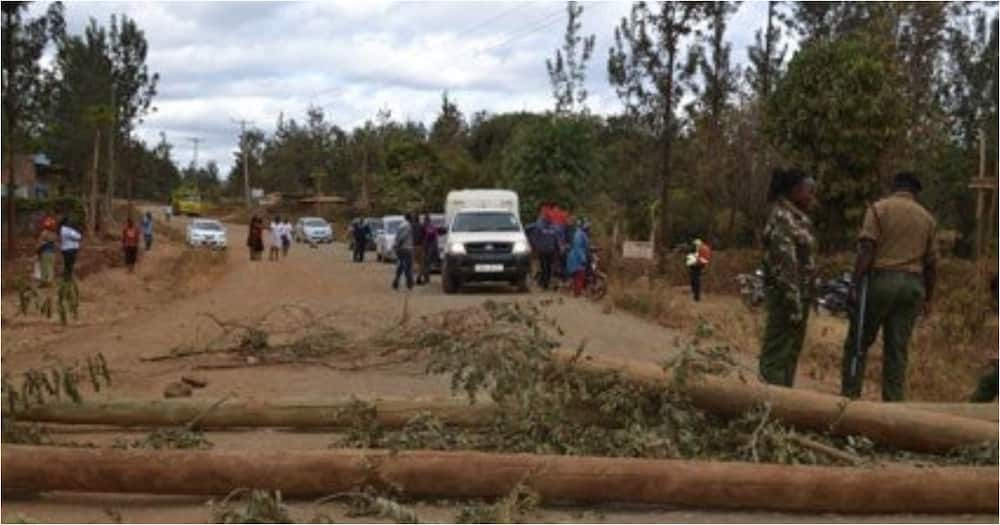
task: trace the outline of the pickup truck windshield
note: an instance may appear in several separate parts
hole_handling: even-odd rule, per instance
[[[401,221],[389,221],[385,223],[385,232],[390,235],[394,235],[398,232],[399,228],[402,223]]]
[[[326,227],[327,225],[326,221],[319,219],[308,219],[303,221],[305,226],[317,228]]]
[[[456,232],[515,232],[520,230],[517,218],[512,214],[508,212],[472,212],[457,214],[452,225],[451,231]]]
[[[203,222],[199,221],[193,223],[193,229],[204,231],[222,231],[222,227],[218,223],[212,222]]]

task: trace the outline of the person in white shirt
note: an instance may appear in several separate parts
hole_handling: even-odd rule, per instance
[[[280,257],[280,251],[282,244],[282,231],[283,229],[280,217],[275,217],[270,224],[271,243],[270,244],[268,260],[271,261],[278,261]]]
[[[69,217],[64,217],[61,222],[59,230],[60,248],[63,258],[63,266],[64,268],[63,277],[66,282],[72,281],[75,263],[82,239],[82,234],[72,226]]]
[[[286,257],[290,248],[291,244],[292,234],[292,226],[287,219],[281,223],[281,238],[282,256]]]

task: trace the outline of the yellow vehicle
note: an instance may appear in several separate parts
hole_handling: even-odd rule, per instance
[[[197,189],[186,187],[182,187],[175,190],[172,194],[172,199],[171,203],[174,213],[178,215],[185,215],[198,216],[202,215],[205,210],[205,206]]]

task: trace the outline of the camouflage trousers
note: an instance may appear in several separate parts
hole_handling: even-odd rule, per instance
[[[982,375],[978,383],[977,387],[970,400],[971,402],[984,403],[990,402],[997,399],[1000,388],[1000,368],[995,364],[986,374]]]
[[[780,292],[768,290],[766,294],[766,306],[767,316],[762,348],[759,360],[759,372],[766,383],[791,387],[794,383],[798,360],[805,338],[809,313],[808,302],[802,306],[802,320],[793,320],[794,309]]]
[[[862,346],[865,355],[859,361],[855,375],[850,374],[851,362],[857,352],[857,317],[852,316],[849,332],[844,344],[842,367],[842,395],[853,398],[860,397],[862,391],[867,350],[875,341],[881,329],[883,337],[882,398],[886,401],[903,401],[905,394],[906,374],[908,359],[908,345],[917,316],[923,303],[925,293],[922,281],[918,275],[900,272],[884,271],[873,271],[869,276],[862,339]]]

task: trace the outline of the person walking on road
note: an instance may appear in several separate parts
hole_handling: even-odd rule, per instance
[[[136,265],[140,239],[140,232],[138,228],[131,217],[129,217],[122,232],[122,245],[125,264],[128,272],[133,273]]]
[[[584,289],[586,282],[586,266],[589,259],[589,239],[583,221],[578,221],[573,236],[571,247],[567,256],[566,269],[566,274],[571,277],[572,281],[574,296],[580,296]]]
[[[922,189],[921,181],[912,172],[900,172],[894,177],[892,193],[870,206],[866,212],[858,239],[858,248],[848,301],[860,315],[853,315],[844,347],[842,377],[842,395],[853,398],[861,397],[867,350],[874,342],[881,329],[883,337],[882,396],[883,401],[903,401],[905,396],[908,345],[915,322],[922,309],[925,314],[929,314],[936,282],[936,220],[916,199]]]
[[[768,198],[773,203],[763,232],[764,254],[763,265],[767,317],[759,363],[760,374],[767,383],[792,387],[794,383],[798,359],[804,343],[815,277],[817,243],[812,222],[807,214],[814,202],[814,181],[800,170],[778,170],[772,172]]]
[[[151,212],[146,212],[142,221],[142,230],[146,251],[150,251],[153,241],[153,217]]]
[[[371,234],[369,225],[359,218],[353,221],[351,232],[353,240],[353,261],[363,263],[368,240]]]
[[[419,214],[412,214],[409,221],[413,239],[414,250],[413,254],[417,267],[416,284],[421,285],[426,284],[425,276],[429,276],[429,269],[425,269],[424,232],[423,228],[419,222]]]
[[[412,290],[413,286],[413,273],[412,268],[414,244],[412,227],[413,219],[411,214],[407,214],[404,219],[397,232],[392,246],[397,258],[397,265],[394,278],[392,285],[392,289],[398,289],[400,277],[405,276],[406,285],[408,290]]]
[[[282,258],[287,257],[292,241],[292,232],[293,228],[287,218],[283,221],[279,220],[279,227]]]
[[[701,295],[701,280],[703,271],[710,262],[711,254],[711,250],[708,244],[700,239],[696,238],[692,244],[692,251],[686,255],[686,265],[689,271],[689,277],[693,300],[700,303]]]
[[[544,291],[549,289],[555,268],[558,264],[559,260],[559,232],[547,218],[542,217],[538,222],[534,232],[534,237],[539,260],[540,272],[538,282],[539,285]]]
[[[270,226],[270,239],[269,256],[268,260],[272,262],[277,262],[280,258],[280,254],[282,243],[282,229],[280,216],[272,219]]]
[[[422,243],[423,249],[419,280],[426,284],[430,283],[430,274],[432,266],[437,263],[438,255],[438,232],[437,228],[432,222],[429,214],[424,214],[423,223],[419,226],[422,233]]]
[[[82,234],[71,225],[71,221],[68,217],[64,217],[60,224],[59,230],[60,246],[60,250],[63,257],[63,281],[70,282],[73,280],[75,263],[82,239]]]
[[[247,244],[251,261],[260,261],[262,258],[262,253],[264,249],[263,236],[263,226],[262,219],[256,215],[251,218],[248,230]]]

